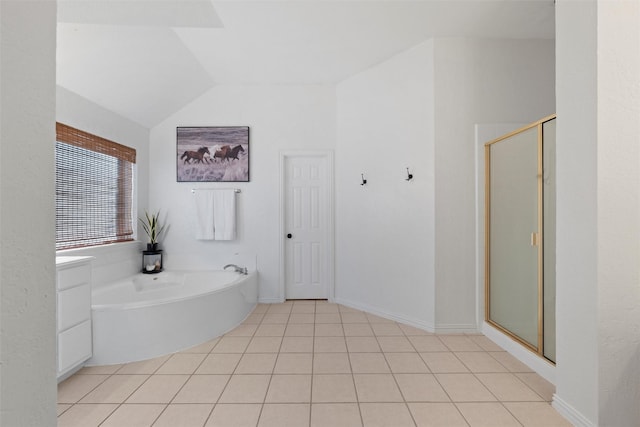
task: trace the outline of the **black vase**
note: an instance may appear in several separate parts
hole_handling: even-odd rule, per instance
[[[157,242],[155,243],[147,243],[147,251],[157,251],[158,249],[158,244]]]

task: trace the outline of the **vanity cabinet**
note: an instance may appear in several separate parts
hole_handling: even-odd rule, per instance
[[[57,302],[57,375],[59,379],[74,371],[78,368],[92,356],[91,291],[91,257],[58,257],[56,264],[57,276],[56,282],[57,290],[56,294]]]

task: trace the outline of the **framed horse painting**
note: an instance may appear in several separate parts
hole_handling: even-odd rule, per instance
[[[249,182],[249,127],[243,126],[228,126],[226,127],[177,127],[177,182]]]

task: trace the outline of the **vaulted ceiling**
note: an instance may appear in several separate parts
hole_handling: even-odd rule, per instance
[[[436,37],[528,38],[554,38],[554,0],[290,0],[286,1],[246,0],[212,1],[208,0],[58,0],[57,84],[149,129],[215,85],[234,84],[333,84],[370,67],[425,40]]]

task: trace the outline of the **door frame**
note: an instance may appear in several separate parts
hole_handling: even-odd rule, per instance
[[[328,150],[281,150],[279,154],[279,168],[280,184],[279,188],[280,208],[279,242],[280,258],[279,274],[280,278],[279,291],[279,300],[284,301],[286,297],[286,249],[285,245],[286,219],[286,169],[285,164],[287,159],[303,157],[319,157],[325,159],[327,168],[326,180],[327,190],[327,205],[328,212],[326,236],[325,237],[327,245],[327,295],[329,301],[333,302],[335,298],[334,285],[335,258],[334,229],[334,218],[335,214],[334,203],[334,151]]]

